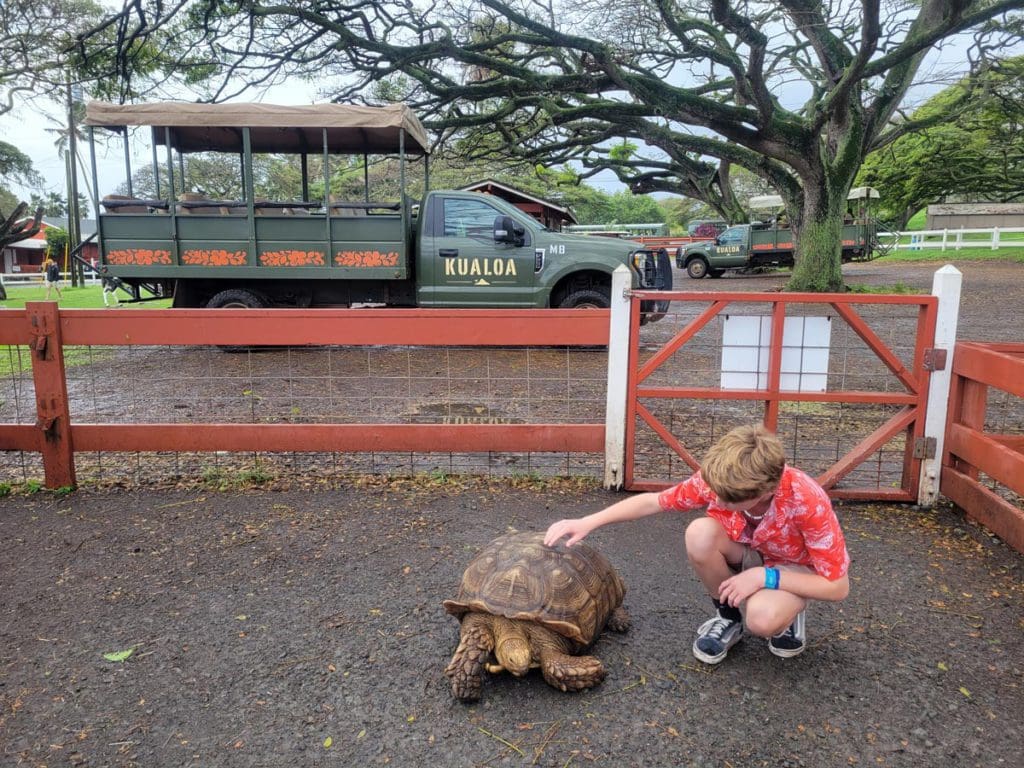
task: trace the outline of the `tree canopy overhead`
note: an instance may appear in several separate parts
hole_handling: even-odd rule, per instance
[[[937,94],[913,114],[914,119],[929,119],[933,114],[947,115],[949,103],[964,102],[967,106],[956,120],[944,120],[920,132],[908,133],[868,157],[858,177],[858,183],[883,189],[883,210],[898,228],[904,228],[909,218],[927,204],[948,198],[964,201],[1024,202],[1024,56],[1000,61],[969,84],[957,84]]]
[[[186,66],[207,78],[218,75],[207,96],[230,97],[236,84],[268,84],[288,75],[339,79],[333,98],[405,99],[422,109],[429,127],[472,137],[476,151],[501,151],[548,162],[575,159],[586,167],[610,167],[637,192],[664,190],[703,199],[734,220],[742,213],[728,182],[732,166],[747,168],[783,195],[797,234],[797,262],[790,288],[809,290],[841,289],[839,230],[848,192],[867,153],[938,117],[894,123],[929,51],[956,38],[972,71],[983,71],[995,53],[1021,38],[1023,0],[866,0],[751,2],[727,0],[572,0],[451,0],[437,5],[394,0],[296,0],[287,4],[266,0],[231,3],[220,0],[130,0],[121,15],[103,31],[117,27],[124,75],[132,72],[131,52],[155,34],[173,28]],[[632,152],[617,148],[623,139],[641,148]]]

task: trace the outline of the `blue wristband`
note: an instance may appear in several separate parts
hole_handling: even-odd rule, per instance
[[[765,570],[765,588],[770,589],[778,589],[780,581],[780,573],[778,569],[773,567],[767,567]]]

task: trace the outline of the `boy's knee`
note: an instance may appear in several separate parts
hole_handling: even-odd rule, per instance
[[[744,623],[748,631],[755,635],[767,638],[782,632],[792,623],[793,617],[784,606],[778,605],[776,601],[749,599],[745,608]]]
[[[685,540],[687,554],[691,561],[701,562],[712,556],[720,556],[719,540],[725,534],[720,524],[712,518],[704,517],[693,521],[686,527]]]

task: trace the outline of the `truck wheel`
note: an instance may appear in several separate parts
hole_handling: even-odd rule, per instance
[[[227,289],[216,294],[206,303],[206,308],[247,308],[251,309],[266,308],[270,305],[268,300],[260,294],[242,289]],[[242,353],[259,347],[253,347],[238,345],[217,345],[220,350],[230,353]]]
[[[559,304],[559,308],[610,308],[610,289],[604,288],[602,289],[583,289],[575,291],[567,295]]]
[[[704,277],[708,274],[709,269],[707,261],[701,256],[690,261],[686,266],[686,270],[689,277],[693,279],[700,279]]]
[[[206,308],[268,308],[268,302],[263,296],[257,293],[241,289],[228,289],[215,294],[206,304]]]

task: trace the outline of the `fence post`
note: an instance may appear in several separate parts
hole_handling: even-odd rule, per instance
[[[631,299],[628,295],[631,287],[631,276],[628,267],[620,264],[613,272],[612,281],[609,331],[606,414],[605,461],[604,488],[611,490],[622,489],[624,482],[626,417],[627,409],[627,388]]]
[[[1000,233],[998,227],[993,227],[992,235],[991,250],[998,250],[1000,246]]]
[[[58,304],[54,302],[26,302],[26,313],[31,329],[32,368],[37,412],[36,426],[42,433],[41,449],[46,488],[74,487],[76,483],[73,450],[70,431],[70,416]]]
[[[943,369],[933,371],[930,375],[924,435],[936,439],[935,457],[923,459],[921,463],[918,502],[921,506],[932,506],[938,498],[946,427],[952,377],[953,357],[956,339],[962,282],[962,273],[951,265],[946,265],[935,272],[933,279],[932,295],[937,296],[938,300],[934,348],[946,350],[946,362]]]

